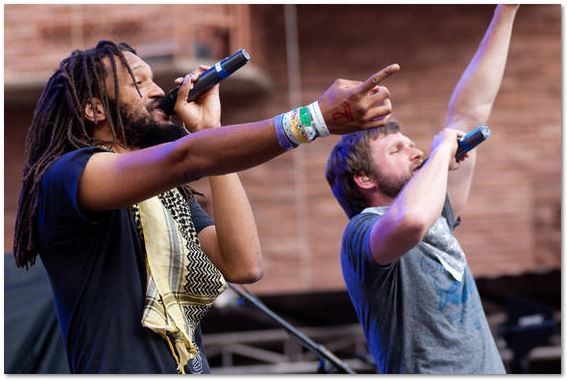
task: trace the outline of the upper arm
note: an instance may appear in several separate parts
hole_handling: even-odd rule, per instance
[[[215,225],[213,224],[213,220],[193,197],[189,201],[192,222],[197,232],[198,238],[202,249],[205,254],[210,260],[221,272],[226,278],[226,272],[224,268],[224,263],[221,252]]]
[[[196,230],[201,247],[205,253],[217,268],[221,269],[222,263],[222,258],[215,225],[214,225],[213,221],[209,215],[193,197],[189,201],[192,222]]]
[[[93,154],[93,148],[77,150],[64,155],[53,163],[47,170],[43,176],[41,182],[41,191],[39,205],[39,217],[44,225],[57,224],[61,227],[61,222],[65,221],[74,226],[85,223],[89,224],[98,222],[98,215],[90,213],[85,213],[79,204],[78,192],[80,180],[83,174],[85,167]]]
[[[467,153],[467,157],[464,161],[460,162],[458,169],[449,171],[448,176],[447,191],[455,216],[458,217],[465,207],[468,201],[476,164],[476,148]],[[459,129],[465,132],[477,127],[481,122],[474,119],[462,117],[453,119],[449,118],[447,128]]]
[[[397,260],[408,251],[419,243],[425,233],[424,225],[420,222],[398,217],[396,211],[390,208],[383,216],[374,223],[370,232],[370,247],[372,256],[375,262],[381,265],[387,265]]]
[[[183,172],[180,168],[180,161],[175,159],[174,144],[168,143],[150,148],[126,153],[113,153],[103,152],[94,154],[89,160],[79,181],[78,200],[82,209],[86,211],[108,210],[127,206],[146,199],[176,186],[183,182]]]
[[[215,225],[210,225],[201,230],[198,234],[198,237],[203,251],[215,266],[225,275],[226,273],[223,267],[223,262],[219,244]]]
[[[461,164],[458,169],[449,172],[448,179],[447,191],[455,216],[458,217],[466,206],[469,196],[473,178],[476,159],[476,150],[473,150],[468,153],[468,158],[463,162]]]

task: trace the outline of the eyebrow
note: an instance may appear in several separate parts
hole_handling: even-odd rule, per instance
[[[400,143],[401,142],[397,141],[395,142],[391,142],[391,143],[387,145],[386,150],[389,151],[393,149],[397,149]]]
[[[132,71],[133,72],[143,70],[145,67],[146,66],[142,63],[138,63],[136,64],[130,68]],[[153,80],[153,72],[149,66],[149,78]]]
[[[414,141],[410,140],[395,140],[397,141],[390,142],[389,146],[388,144],[388,149],[392,148],[397,147],[401,144],[402,145],[407,143],[409,146],[413,147],[417,147],[417,146]]]

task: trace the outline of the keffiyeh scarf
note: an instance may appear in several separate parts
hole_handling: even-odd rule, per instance
[[[184,368],[188,363],[191,373],[202,373],[202,360],[195,342],[195,330],[200,321],[208,311],[216,297],[226,289],[227,285],[221,273],[204,253],[200,245],[191,217],[189,205],[176,188],[132,206],[131,211],[137,226],[145,248],[147,276],[147,286],[144,311],[141,321],[142,325],[161,335],[167,341],[180,373],[185,373]]]

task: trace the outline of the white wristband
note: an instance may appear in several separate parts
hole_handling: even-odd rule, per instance
[[[330,132],[325,122],[318,104],[318,101],[315,101],[307,106],[312,116],[313,120],[313,126],[321,137],[329,136]]]

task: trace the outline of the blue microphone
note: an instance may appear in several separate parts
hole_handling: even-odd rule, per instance
[[[465,154],[490,137],[492,131],[486,126],[482,125],[471,131],[458,141],[458,147],[457,151],[455,155],[455,158],[458,162],[464,158]],[[425,158],[422,162],[416,169],[420,169],[426,162],[429,158]]]
[[[491,136],[491,130],[486,126],[482,125],[471,131],[458,141],[458,148],[455,157],[458,162],[463,159],[466,153],[475,148],[479,144],[483,142]]]

